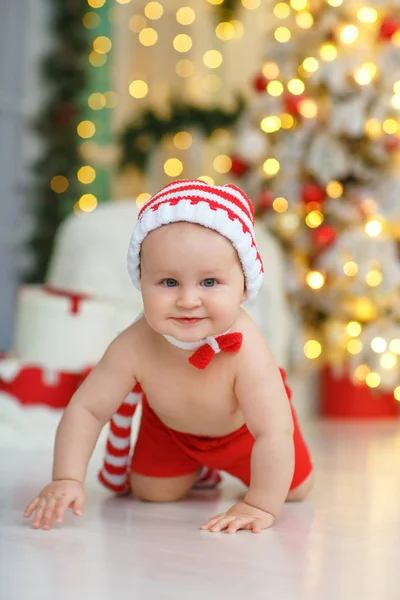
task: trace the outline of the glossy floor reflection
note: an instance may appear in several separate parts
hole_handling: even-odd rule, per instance
[[[108,600],[128,595],[136,600],[221,600],[225,599],[322,600],[355,600],[398,599],[400,594],[399,571],[400,527],[400,423],[361,424],[313,423],[303,425],[312,450],[318,479],[316,488],[307,503],[286,505],[274,528],[259,535],[243,532],[233,535],[200,532],[199,527],[206,518],[230,506],[245,489],[230,477],[218,492],[195,492],[188,500],[175,504],[153,505],[112,497],[96,483],[95,474],[102,453],[98,446],[91,463],[87,482],[88,502],[84,516],[79,519],[69,515],[64,526],[46,532],[33,530],[21,515],[26,503],[48,480],[51,463],[51,432],[43,433],[32,447],[25,436],[16,437],[0,427],[0,597],[9,600],[65,600]]]

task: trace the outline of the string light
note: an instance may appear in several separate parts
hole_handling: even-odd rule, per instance
[[[151,194],[146,192],[142,192],[137,196],[136,201],[138,208],[140,208],[151,198]]]
[[[355,42],[359,35],[359,31],[357,27],[354,25],[350,24],[343,27],[340,32],[339,36],[342,42],[349,45]]]
[[[321,46],[321,47],[319,52],[322,59],[328,62],[331,61],[335,60],[337,56],[337,47],[331,43],[326,43]]]
[[[275,16],[280,19],[285,19],[289,16],[291,11],[289,5],[283,2],[278,2],[280,3],[276,4],[273,10]]]
[[[218,38],[224,41],[230,40],[234,38],[236,33],[235,28],[230,22],[222,22],[217,25],[217,26],[215,31]]]
[[[387,347],[387,342],[381,337],[375,337],[371,342],[371,347],[374,352],[378,353],[382,353],[386,351]]]
[[[340,182],[336,181],[332,181],[327,184],[326,188],[326,192],[329,197],[336,199],[341,197],[343,193],[343,186]]]
[[[356,368],[355,373],[356,378],[361,381],[365,381],[366,378],[370,372],[370,368],[365,364],[361,364]]]
[[[325,282],[325,278],[323,274],[321,272],[317,271],[311,271],[307,273],[306,277],[306,281],[310,288],[314,289],[315,290],[322,288]]]
[[[354,354],[359,354],[362,350],[363,346],[360,340],[358,339],[352,339],[354,340],[350,340],[347,344],[347,351],[351,354],[356,355]]]
[[[362,330],[361,324],[356,321],[351,321],[347,324],[346,329],[347,333],[352,337],[356,337],[359,336]]]
[[[99,54],[106,54],[110,51],[112,47],[112,43],[110,39],[108,37],[104,36],[97,36],[93,42],[93,47],[95,51]]]
[[[374,388],[378,387],[381,381],[381,378],[379,374],[374,372],[370,372],[367,376],[366,379],[366,383],[369,387]]]
[[[220,155],[215,158],[213,162],[213,166],[216,171],[220,173],[226,173],[230,171],[232,166],[232,161],[229,156],[225,155]]]
[[[279,213],[283,213],[287,211],[289,206],[288,202],[285,198],[281,197],[276,197],[278,198],[275,198],[272,204],[273,209],[277,212]]]
[[[139,33],[139,40],[142,45],[148,47],[152,46],[156,44],[158,40],[158,34],[156,30],[150,27],[147,27],[142,29]]]
[[[381,271],[377,270],[372,270],[367,273],[366,278],[366,283],[371,287],[375,287],[379,286],[382,281],[383,277]]]
[[[323,222],[324,218],[323,214],[319,211],[317,210],[313,210],[315,211],[312,211],[306,216],[305,221],[308,227],[312,228],[316,228],[320,226]]]
[[[303,61],[302,66],[306,72],[311,73],[313,73],[318,70],[319,64],[317,59],[313,57],[308,57]]]
[[[284,88],[283,84],[279,81],[271,81],[267,86],[267,92],[272,96],[277,97],[283,94]]]
[[[173,177],[179,176],[182,173],[183,169],[183,164],[179,159],[175,158],[169,158],[164,164],[164,171],[168,176]]]
[[[173,141],[173,143],[177,148],[181,150],[185,150],[189,148],[192,144],[193,139],[191,134],[185,131],[181,131],[183,132],[179,132],[174,136]]]
[[[275,63],[270,61],[265,63],[264,64],[262,68],[262,72],[265,77],[270,80],[278,78],[278,77],[280,73],[278,65]]]
[[[66,191],[68,189],[69,185],[67,178],[63,176],[58,175],[58,176],[53,177],[50,183],[50,187],[54,192],[58,193],[62,193]]]
[[[311,13],[307,12],[303,12],[305,13],[298,13],[296,16],[296,22],[299,27],[303,29],[308,29],[312,27],[314,23],[314,19]]]
[[[397,362],[397,357],[392,354],[388,352],[386,352],[381,356],[380,363],[382,367],[383,368],[388,370],[392,369],[396,366]]]
[[[333,7],[338,7],[342,5],[343,1],[344,0],[327,0],[328,4]]]
[[[274,176],[275,175],[279,172],[280,168],[280,164],[278,160],[274,158],[270,158],[265,161],[263,165],[263,169],[266,174],[270,176]]]
[[[91,29],[95,29],[100,26],[101,20],[100,16],[96,13],[92,12],[89,12],[84,15],[83,20],[83,24],[85,28],[91,30]]]
[[[287,113],[283,113],[281,116],[281,124],[283,129],[289,129],[292,127],[293,127],[295,121],[294,120],[293,116]]]
[[[363,7],[358,10],[357,16],[361,23],[369,23],[371,24],[376,22],[378,18],[378,14],[376,10],[372,8],[368,7]]]
[[[107,54],[100,54],[95,51],[92,51],[89,56],[89,61],[91,65],[95,67],[99,67],[104,66],[107,61]]]
[[[100,93],[93,93],[89,96],[88,101],[88,103],[89,107],[93,110],[99,110],[105,107],[106,105],[106,97],[104,94]]]
[[[305,356],[309,359],[314,359],[318,358],[321,354],[322,351],[322,347],[320,343],[316,340],[308,340],[304,346],[304,352]]]
[[[291,38],[291,34],[290,30],[286,27],[279,27],[274,31],[274,36],[277,41],[281,43],[287,43]]]
[[[382,231],[383,229],[383,225],[381,221],[374,219],[372,219],[366,223],[365,228],[366,233],[372,237],[378,236]]]
[[[129,87],[129,92],[131,96],[137,99],[139,99],[143,98],[147,95],[149,90],[148,85],[145,81],[141,80],[133,80]]]
[[[297,11],[305,10],[308,6],[308,0],[290,0],[290,4],[293,9]]]
[[[400,386],[399,386],[395,388],[394,393],[394,398],[398,401],[400,401]]]
[[[301,80],[297,79],[293,79],[288,82],[287,86],[289,91],[294,95],[300,95],[304,92],[305,88],[304,84]]]
[[[383,131],[389,135],[397,133],[399,128],[398,122],[393,119],[387,119],[383,122],[382,127]]]
[[[183,53],[188,52],[192,47],[192,39],[189,35],[185,34],[179,34],[174,38],[173,43],[173,45],[176,51]]]
[[[86,212],[92,212],[97,206],[98,202],[96,197],[92,194],[85,194],[83,195],[82,195],[78,202],[78,206],[81,211]]]
[[[147,26],[147,22],[146,18],[142,15],[135,15],[130,18],[128,25],[129,29],[136,33],[138,33],[144,28]]]
[[[244,8],[251,10],[253,10],[259,7],[261,3],[261,0],[242,0],[242,4]]]
[[[77,127],[77,131],[79,136],[85,139],[91,138],[95,134],[96,130],[94,123],[88,120],[87,120],[80,122]]]
[[[217,50],[208,50],[203,56],[203,61],[205,65],[209,68],[217,68],[222,64],[223,60],[222,54]]]
[[[87,0],[89,6],[90,6],[93,8],[100,8],[105,4],[106,0]]]
[[[194,73],[195,69],[193,62],[187,59],[182,59],[177,63],[175,68],[176,72],[180,77],[185,78],[189,77]]]
[[[275,116],[270,116],[266,117],[261,121],[260,126],[263,131],[267,133],[271,133],[277,131],[281,128],[281,120],[279,117]]]
[[[90,166],[83,166],[78,170],[77,177],[80,182],[84,184],[89,184],[91,183],[95,180],[96,176],[96,172],[94,168]]]
[[[209,176],[205,175],[201,176],[200,175],[197,179],[201,181],[203,181],[211,185],[214,185],[215,183],[213,178]]]
[[[176,11],[176,21],[182,25],[189,25],[193,23],[196,17],[195,11],[192,8],[188,7],[182,7]]]
[[[400,339],[396,338],[395,338],[391,340],[389,344],[389,350],[394,354],[399,355],[400,353]]]
[[[147,18],[151,20],[157,20],[163,15],[164,11],[163,7],[159,2],[153,1],[147,4],[144,9],[144,12]]]

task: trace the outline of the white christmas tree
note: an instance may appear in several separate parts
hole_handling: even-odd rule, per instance
[[[293,337],[302,341],[301,354],[309,359],[323,360],[332,366],[348,368],[354,381],[366,381],[369,387],[393,391],[400,401],[400,267],[398,247],[400,226],[400,1],[360,2],[353,0],[292,0],[276,4],[273,9],[272,28],[265,51],[265,61],[253,80],[254,97],[239,124],[231,170],[265,214],[266,222],[283,243],[288,255],[288,290],[300,327]]]

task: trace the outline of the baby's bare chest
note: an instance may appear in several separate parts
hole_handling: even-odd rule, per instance
[[[244,422],[234,390],[235,372],[231,361],[225,360],[223,356],[216,356],[205,370],[199,370],[185,362],[158,360],[153,356],[153,360],[143,370],[140,383],[150,405],[163,422],[170,427],[179,431],[201,435],[217,436],[224,435],[240,427]]]

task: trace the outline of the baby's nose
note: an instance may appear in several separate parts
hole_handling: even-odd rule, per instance
[[[180,287],[180,292],[177,301],[177,305],[181,308],[193,308],[201,305],[201,299],[197,289],[191,288],[186,288]]]

